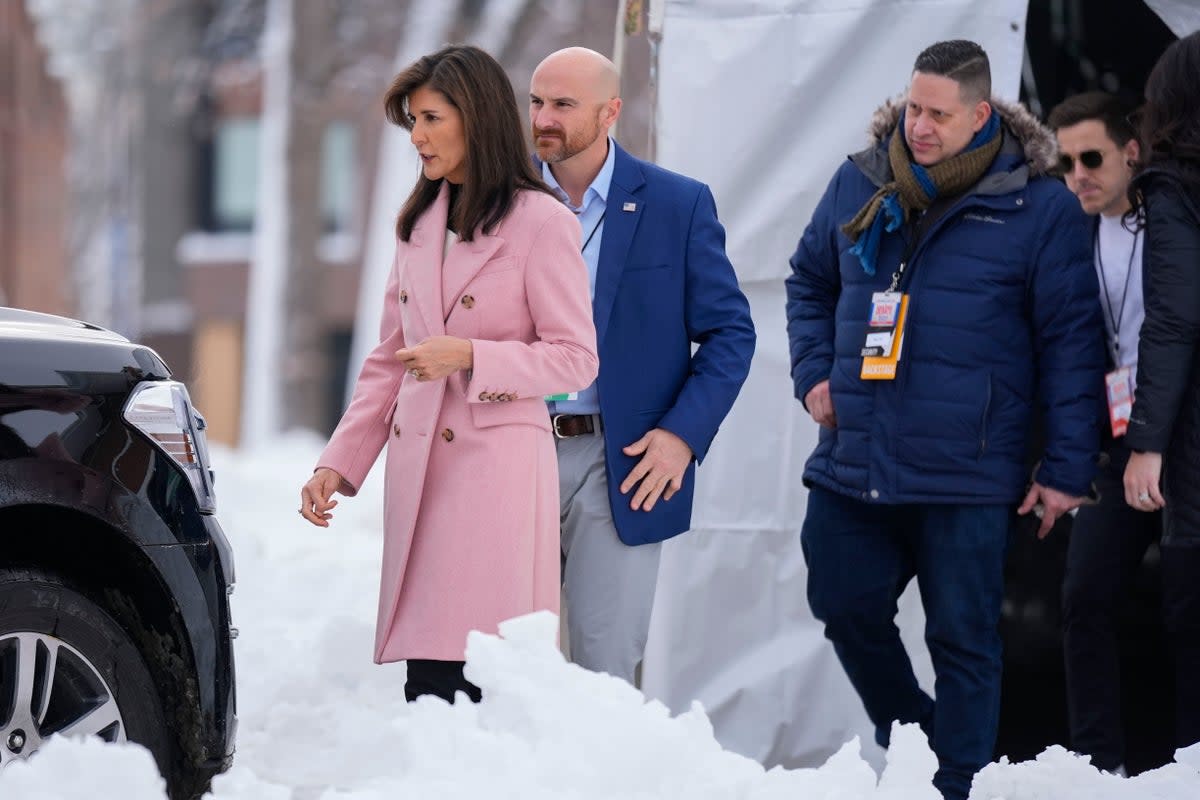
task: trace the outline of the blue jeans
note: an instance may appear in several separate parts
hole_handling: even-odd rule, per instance
[[[998,627],[1004,590],[1004,564],[1010,528],[1010,507],[1002,505],[871,505],[816,487],[810,490],[801,543],[808,568],[808,600],[815,617],[825,624],[825,631],[876,729],[877,742],[887,748],[892,721],[921,724],[940,763],[933,783],[948,800],[966,800],[974,773],[992,760],[999,719],[1002,649]],[[918,581],[926,617],[925,636],[934,667],[936,703],[919,686],[895,624],[898,599],[914,575]]]

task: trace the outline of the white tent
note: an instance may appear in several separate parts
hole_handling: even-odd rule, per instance
[[[1146,0],[1146,4],[1158,15],[1177,37],[1183,37],[1200,29],[1200,4],[1195,0]]]

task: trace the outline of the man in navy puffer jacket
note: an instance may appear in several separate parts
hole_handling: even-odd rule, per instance
[[[1001,647],[998,629],[1003,591],[1003,570],[1012,506],[1042,514],[1041,535],[1087,495],[1095,464],[1104,365],[1103,330],[1092,263],[1090,222],[1069,190],[1046,174],[1056,158],[1053,135],[1020,106],[992,99],[988,55],[973,41],[935,43],[918,56],[906,99],[881,107],[871,128],[876,144],[851,158],[836,172],[799,243],[785,284],[794,393],[822,428],[803,476],[810,495],[801,539],[809,570],[808,599],[877,729],[877,740],[886,747],[892,721],[921,723],[940,761],[934,783],[947,798],[966,798],[973,774],[992,759],[1000,701]],[[894,623],[898,597],[915,574],[927,617],[926,638],[935,668],[937,704],[920,689]],[[1044,416],[1047,442],[1031,486],[1027,486],[1026,448],[1035,403]]]

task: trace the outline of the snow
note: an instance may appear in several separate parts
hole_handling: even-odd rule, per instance
[[[484,703],[450,705],[429,696],[409,706],[403,699],[404,665],[375,666],[371,658],[380,551],[381,470],[371,476],[356,499],[341,499],[330,530],[313,528],[297,516],[298,493],[323,443],[312,434],[279,436],[268,449],[250,453],[214,448],[220,519],[236,550],[237,590],[233,595],[239,703],[238,751],[232,771],[215,779],[210,800],[379,800],[396,797],[546,800],[728,800],[938,800],[930,781],[937,763],[916,726],[897,726],[882,776],[878,778],[853,740],[817,769],[765,770],[753,760],[721,749],[699,704],[677,717],[621,681],[565,663],[556,646],[557,620],[545,613],[508,621],[498,637],[472,633],[467,645],[467,677],[483,688]],[[1099,773],[1082,758],[1053,747],[1028,764],[990,764],[976,779],[972,800],[1064,800],[1144,798],[1191,800],[1200,795],[1200,745],[1180,752],[1174,765],[1127,780]],[[164,800],[163,785],[147,752],[135,744],[105,745],[96,740],[53,740],[31,760],[0,773],[0,798]]]
[[[0,773],[0,797],[10,800],[92,800],[101,797],[129,800],[165,800],[165,783],[158,773],[150,752],[134,744],[109,745],[96,738],[74,739],[51,738],[33,759],[14,762]]]

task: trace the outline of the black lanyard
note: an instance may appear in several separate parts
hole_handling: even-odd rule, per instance
[[[606,208],[583,244],[581,248],[581,254],[585,251],[590,242],[604,221],[607,210]]]
[[[921,239],[931,230],[935,223],[949,211],[961,197],[960,195],[935,198],[928,208],[911,222],[909,228],[909,238],[897,269],[892,276],[892,283],[887,291],[895,292],[900,289],[905,272],[920,243]],[[878,213],[884,213],[881,208]]]
[[[1118,367],[1120,355],[1119,345],[1121,329],[1120,325],[1123,318],[1129,291],[1132,272],[1132,267],[1137,249],[1137,241],[1140,231],[1134,233],[1134,240],[1131,247],[1123,289],[1119,306],[1114,314],[1111,295],[1108,287],[1101,248],[1100,221],[1098,220],[1094,231],[1093,242],[1096,260],[1105,302],[1105,309],[1112,327],[1114,359]]]

